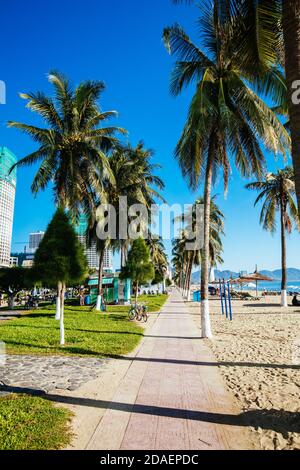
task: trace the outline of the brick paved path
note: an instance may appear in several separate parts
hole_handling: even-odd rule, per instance
[[[195,450],[251,448],[241,415],[233,403],[231,395],[226,390],[220,375],[215,359],[205,341],[201,340],[198,328],[177,291],[171,297],[152,327],[147,333],[142,345],[119,386],[113,399],[97,426],[86,448],[102,450],[120,449],[125,450],[137,449],[150,450]]]

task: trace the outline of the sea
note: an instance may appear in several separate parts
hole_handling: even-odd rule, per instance
[[[259,282],[258,285],[258,290],[260,291],[275,292],[280,292],[281,290],[281,281],[273,281],[271,282]],[[287,291],[290,292],[300,293],[300,281],[288,281],[287,286]],[[257,287],[252,287],[244,286],[243,290],[248,291],[255,291]]]

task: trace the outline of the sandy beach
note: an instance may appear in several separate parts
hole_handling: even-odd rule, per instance
[[[233,393],[241,410],[245,413],[245,417],[252,427],[255,446],[259,449],[300,449],[300,307],[296,308],[281,309],[279,305],[280,297],[270,296],[258,301],[233,301],[234,322],[226,321],[221,314],[220,300],[211,300],[212,323],[214,339],[208,342],[220,364],[221,371],[227,386]],[[195,319],[199,325],[199,304],[190,304],[195,315]]]

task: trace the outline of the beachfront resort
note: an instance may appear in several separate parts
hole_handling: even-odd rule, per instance
[[[0,450],[86,451],[111,452],[157,451],[174,452],[226,450],[300,450],[300,117],[299,84],[300,64],[295,37],[300,38],[300,17],[293,1],[255,2],[251,0],[207,1],[199,8],[195,2],[167,1],[153,9],[149,1],[128,0],[127,10],[121,1],[90,0],[72,9],[69,19],[57,18],[58,0],[54,0],[42,25],[37,11],[27,12],[29,25],[33,21],[44,41],[37,41],[35,30],[20,28],[25,47],[33,53],[23,57],[30,76],[21,73],[23,56],[17,65],[9,64],[8,55],[17,54],[21,42],[13,41],[4,53],[8,75],[0,83],[0,105],[2,128],[0,135]],[[63,52],[57,49],[48,32],[55,18]],[[75,25],[85,19],[90,34],[79,40]],[[20,17],[17,5],[4,7],[4,18]]]

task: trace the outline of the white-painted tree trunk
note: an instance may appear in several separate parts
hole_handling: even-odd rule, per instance
[[[58,295],[56,299],[56,314],[55,318],[58,322],[60,319],[60,315],[61,311],[60,304],[61,303],[60,300],[60,296]]]
[[[65,287],[63,284],[61,288],[60,308],[60,345],[63,346],[65,345],[65,340],[64,321],[64,303]]]
[[[56,313],[55,318],[58,322],[60,320],[61,310],[61,294],[62,284],[63,283],[59,282],[57,288],[56,308]]]
[[[281,293],[281,307],[286,307],[284,308],[288,307],[287,295],[287,291],[286,290],[282,290]]]
[[[102,301],[102,297],[103,296],[99,295],[98,294],[96,303],[96,307],[95,309],[100,312],[101,311]]]
[[[63,346],[65,345],[65,341],[64,324],[64,313],[62,312],[60,316],[60,345]]]
[[[187,294],[187,301],[190,302],[191,300],[191,289],[188,289]]]
[[[213,337],[211,327],[210,317],[209,310],[209,300],[202,300],[201,303],[201,319],[202,337],[205,338],[211,338]]]

